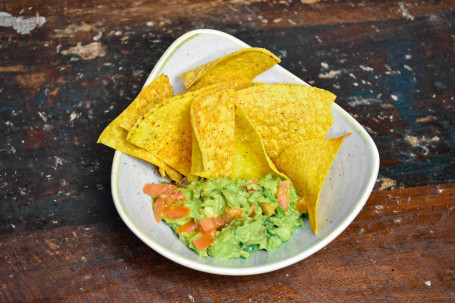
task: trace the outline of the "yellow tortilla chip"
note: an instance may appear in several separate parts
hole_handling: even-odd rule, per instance
[[[194,97],[191,107],[191,120],[193,131],[193,151],[192,158],[193,164],[191,170],[192,174],[207,178],[220,177],[226,177],[231,174],[233,167],[233,157],[235,149],[234,135],[235,125],[235,106],[232,96],[234,92],[233,85],[227,83],[214,90],[209,90]]]
[[[213,89],[217,86],[212,86],[196,91],[180,94],[171,98],[161,105],[154,108],[138,120],[138,121],[128,133],[127,140],[137,146],[141,147],[160,159],[165,163],[187,177],[190,173],[191,169],[192,139],[192,130],[190,118],[190,111],[191,103],[196,95],[203,93],[204,91]]]
[[[154,80],[151,84],[144,88],[142,90],[132,103],[122,112],[118,118],[121,127],[129,131],[139,118],[145,114],[149,109],[161,103],[163,99],[171,98],[174,95],[172,87],[167,76],[162,73],[159,77]]]
[[[126,111],[131,112],[125,116],[132,118],[135,114],[128,109],[137,107],[135,106],[130,106],[104,129],[97,142],[105,145],[114,149],[149,162],[159,167],[160,174],[164,177],[167,175],[172,179],[179,182],[182,178],[182,175],[159,159],[153,155],[146,151],[126,141],[128,132],[120,126],[122,120],[121,117]],[[166,75],[161,75],[145,88],[145,92],[140,99],[154,100],[154,103],[160,103],[165,99],[173,95],[173,90]],[[145,101],[135,101],[139,99],[138,98],[132,103],[143,102]]]
[[[280,62],[280,59],[268,50],[261,48],[246,48],[227,55],[211,62],[202,65],[192,70],[186,72],[182,74],[183,81],[187,89],[196,90],[206,86],[222,82],[237,82],[239,87],[246,87],[256,77],[263,72]]]
[[[279,172],[265,151],[261,136],[259,134],[254,128],[243,110],[240,106],[237,106],[235,120],[235,156],[234,169],[231,176],[231,179],[259,179],[264,177],[268,174],[276,174],[285,179],[289,179],[285,175]]]
[[[281,152],[290,146],[303,140],[317,138],[324,138],[331,126],[334,120],[331,111],[331,106],[337,96],[327,91],[317,88],[304,85],[292,84],[261,84],[237,91],[234,96],[236,104],[241,106],[247,114],[252,113],[249,117],[253,125],[262,136],[267,153],[274,162],[277,159]]]
[[[284,173],[290,178],[298,192],[305,202],[307,207],[310,225],[315,234],[318,234],[318,227],[317,212],[319,197],[326,177],[339,149],[341,146],[345,137],[350,134],[345,135],[337,138],[308,140],[293,145],[287,148],[278,158],[276,162],[277,168]]]
[[[204,170],[202,154],[199,147],[194,131],[193,130],[192,147],[192,159],[191,170],[192,174],[195,174],[199,172],[203,172]]]
[[[127,134],[128,134],[126,130],[120,127],[118,117],[108,125],[104,130],[96,143],[101,143],[105,145],[114,149],[149,162],[159,167],[159,171],[164,178],[167,174],[172,179],[178,182],[180,182],[182,178],[181,174],[167,165],[159,159],[150,153],[126,141]]]

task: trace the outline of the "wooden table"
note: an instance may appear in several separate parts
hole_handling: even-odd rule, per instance
[[[370,302],[374,301],[409,302],[455,302],[455,88],[455,3],[451,1],[284,1],[157,1],[97,0],[5,1],[0,4],[0,136],[0,302],[126,302]],[[205,274],[178,265],[156,253],[134,236],[117,215],[110,193],[110,174],[113,150],[95,143],[100,132],[139,92],[148,74],[169,45],[183,33],[198,28],[213,28],[227,32],[254,46],[265,47],[280,56],[283,66],[312,85],[332,91],[338,96],[337,103],[357,119],[375,140],[381,155],[381,166],[375,189],[358,217],[340,236],[318,253],[290,267],[263,275],[234,277]]]

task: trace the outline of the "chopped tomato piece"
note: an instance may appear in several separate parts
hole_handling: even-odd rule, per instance
[[[174,196],[175,200],[181,201],[185,201],[186,199],[186,198],[181,191],[177,191],[173,196]]]
[[[154,216],[157,223],[158,223],[161,221],[162,217],[162,212],[165,202],[164,198],[160,196],[155,199],[153,211],[154,211]]]
[[[206,234],[214,233],[219,227],[224,225],[225,224],[224,220],[220,217],[209,217],[211,218],[206,218],[200,221],[199,223],[201,227],[203,233],[208,233]]]
[[[231,207],[227,206],[222,216],[223,221],[228,224],[229,223],[235,218],[240,219],[242,216],[243,212],[241,208],[235,207]]]
[[[197,224],[197,223],[192,220],[182,225],[176,229],[179,234],[188,233],[189,233],[193,231],[197,230],[198,225]]]
[[[214,243],[214,238],[209,234],[205,234],[200,237],[194,240],[193,243],[198,250],[201,251],[205,249]]]
[[[225,210],[226,213],[228,213],[234,217],[238,219],[240,219],[242,217],[243,211],[241,208],[237,207],[226,207]]]
[[[277,201],[278,203],[285,212],[290,202],[289,193],[288,193],[292,186],[289,182],[281,181],[280,180],[277,198]]]
[[[161,195],[160,198],[161,196],[164,200],[165,201],[165,205],[169,206],[175,201],[177,200],[174,197],[174,195]]]
[[[259,185],[259,182],[257,180],[253,180],[252,179],[251,184],[254,184]]]
[[[168,220],[172,221],[179,220],[186,218],[190,213],[190,209],[187,207],[179,205],[171,205],[169,206],[164,206],[162,210],[162,217],[163,217]]]
[[[250,207],[252,210],[250,214],[249,213],[249,217],[254,217],[256,214],[256,206],[252,203],[251,202]]]
[[[175,185],[169,184],[145,184],[143,191],[146,194],[155,196],[164,195],[173,195],[175,192]]]
[[[165,203],[166,205],[170,205],[175,201],[185,201],[186,199],[186,197],[181,193],[183,192],[179,191],[178,192],[172,195],[160,195],[165,199]]]

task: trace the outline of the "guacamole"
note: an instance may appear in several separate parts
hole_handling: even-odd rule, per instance
[[[157,204],[157,198],[154,203],[154,211],[162,212],[162,218],[175,232],[181,241],[192,249],[200,256],[209,256],[226,259],[237,258],[247,258],[254,252],[261,250],[271,251],[279,247],[289,240],[296,229],[305,224],[302,214],[293,207],[299,199],[295,189],[289,180],[283,180],[278,176],[268,175],[260,180],[246,180],[240,179],[235,181],[223,178],[204,179],[192,182],[184,187],[175,187],[174,192],[180,199],[171,199],[172,206],[166,206],[165,201],[162,207]],[[160,200],[166,200],[162,194]]]

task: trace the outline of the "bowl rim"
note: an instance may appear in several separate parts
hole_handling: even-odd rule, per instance
[[[221,267],[200,263],[191,259],[182,256],[166,248],[158,242],[152,239],[142,230],[136,224],[132,218],[128,215],[124,206],[120,198],[119,189],[119,175],[121,159],[124,154],[119,151],[115,151],[112,164],[111,175],[111,191],[114,203],[118,213],[129,229],[140,239],[159,254],[179,264],[195,270],[213,274],[236,276],[251,275],[266,273],[286,267],[298,262],[306,258],[320,250],[333,240],[346,229],[362,209],[369,197],[374,187],[379,169],[379,153],[373,140],[364,128],[350,115],[338,105],[334,103],[331,108],[345,120],[361,137],[365,142],[372,158],[371,167],[366,185],[364,189],[351,212],[330,232],[324,237],[319,239],[313,246],[299,254],[287,259],[263,265],[247,267]],[[199,29],[185,33],[173,42],[161,57],[144,83],[144,87],[151,83],[160,73],[174,52],[191,39],[203,34],[214,35],[229,40],[242,47],[250,47],[249,45],[229,34],[217,30],[209,29]],[[308,84],[281,66],[275,65],[279,70],[303,84]]]

